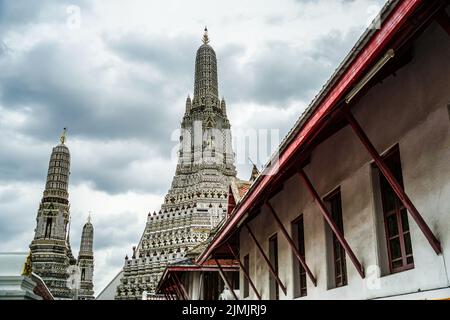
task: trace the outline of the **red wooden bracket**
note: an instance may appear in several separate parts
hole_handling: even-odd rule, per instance
[[[274,268],[270,262],[270,261],[264,252],[263,248],[261,246],[258,242],[255,236],[248,225],[246,223],[245,226],[247,229],[251,238],[252,238],[256,245],[259,251],[260,252],[269,268],[269,270],[272,275],[282,290],[285,295],[287,295],[287,290],[285,285],[283,284]]]
[[[362,278],[365,278],[365,274],[364,269],[346,240],[342,233],[339,229],[336,224],[332,219],[325,204],[318,194],[311,182],[303,170],[304,169],[299,169],[299,175],[307,188],[319,206],[322,214],[325,220],[343,248],[350,258],[355,267]]]
[[[384,163],[382,158],[369,139],[362,128],[354,117],[350,110],[346,106],[343,111],[351,127],[369,153],[371,155],[377,166],[384,176],[393,190],[419,227],[434,250],[438,255],[442,253],[441,245],[439,241],[435,236],[410,199],[402,187],[398,182],[388,167]]]
[[[305,270],[308,275],[308,276],[315,286],[317,286],[317,281],[315,277],[310,270],[307,264],[306,263],[305,259],[300,253],[295,244],[293,240],[290,236],[279,218],[271,204],[267,201],[265,204],[275,219],[279,227],[289,244],[292,250],[299,262]]]
[[[244,275],[249,282],[249,283],[256,295],[259,301],[260,299],[261,301],[261,296],[257,290],[256,287],[250,277],[249,271],[245,269],[245,268],[239,257],[235,253],[231,247],[229,243],[228,246],[229,250],[233,256],[235,260],[237,260],[240,266],[242,271],[243,271]]]

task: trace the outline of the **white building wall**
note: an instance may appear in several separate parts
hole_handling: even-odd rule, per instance
[[[368,287],[366,282],[374,279],[369,272],[365,281],[361,278],[347,255],[347,266],[348,286],[328,290],[325,236],[325,223],[318,207],[297,176],[292,177],[285,183],[283,191],[270,200],[289,233],[291,221],[304,213],[306,261],[319,282],[316,288],[308,278],[308,296],[301,299],[372,299],[450,287],[450,117],[449,113],[450,97],[450,37],[435,23],[417,40],[413,59],[410,63],[370,90],[352,111],[380,153],[399,143],[404,184],[407,193],[431,229],[440,240],[444,251],[443,255],[437,255],[409,214],[415,269],[380,277],[378,289]],[[365,268],[383,265],[382,253],[386,244],[384,233],[377,229],[376,215],[380,214],[373,186],[371,158],[350,127],[346,127],[328,139],[314,150],[310,164],[304,169],[322,198],[337,187],[341,187],[344,232],[346,239]],[[270,213],[264,208],[249,224],[268,255],[268,238],[278,232],[279,254],[279,274],[288,291],[286,296],[280,291],[280,299],[293,299],[293,255],[287,242],[278,228]],[[240,231],[240,249],[241,259],[250,252],[250,274],[264,300],[269,298],[269,271],[265,262],[245,229]],[[431,294],[418,296],[404,296],[410,298],[436,297]],[[250,287],[250,299],[257,298]],[[241,271],[241,288],[244,279]],[[443,294],[450,295],[447,289]]]
[[[123,276],[123,271],[121,270],[105,288],[100,292],[96,298],[96,300],[114,300],[114,298],[116,294],[117,288]]]

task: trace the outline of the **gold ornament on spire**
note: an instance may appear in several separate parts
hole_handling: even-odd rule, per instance
[[[31,252],[32,251],[30,251],[27,257],[23,267],[22,275],[25,276],[30,276],[32,272]]]
[[[202,40],[204,44],[208,44],[209,42],[208,30],[207,27],[205,27],[204,32],[204,34]]]
[[[65,144],[67,131],[67,128],[64,128],[60,138],[61,144]]]

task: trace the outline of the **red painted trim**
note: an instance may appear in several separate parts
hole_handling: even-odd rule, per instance
[[[290,143],[280,156],[279,163],[279,170],[283,168],[311,134],[312,131],[317,128],[323,118],[335,105],[351,87],[363,74],[368,66],[381,54],[395,34],[400,29],[407,19],[424,0],[404,0],[399,3],[385,22],[382,27],[372,38],[340,79],[331,92],[327,94],[323,101],[313,114],[303,126],[297,135]],[[249,190],[248,195],[237,206],[234,213],[217,236],[197,260],[202,263],[210,256],[215,247],[220,244],[238,223],[258,197],[262,195],[263,191],[269,184],[274,179],[275,175],[270,174],[264,176],[253,190]]]
[[[215,272],[219,271],[217,266],[210,266],[206,267],[200,266],[196,266],[194,267],[169,267],[167,268],[167,272],[187,272],[204,271],[208,271]],[[221,267],[227,271],[238,271],[240,266],[236,265],[230,266],[226,265],[228,266],[223,266]]]

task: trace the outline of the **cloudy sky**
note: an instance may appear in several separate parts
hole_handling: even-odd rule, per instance
[[[110,0],[106,1],[46,0],[0,0],[0,252],[26,251],[32,239],[38,205],[44,188],[49,157],[63,127],[69,127],[68,146],[72,154],[70,193],[72,224],[71,238],[74,255],[78,253],[80,233],[89,211],[93,212],[95,231],[95,288],[97,294],[121,268],[124,257],[139,240],[149,211],[158,211],[175,169],[173,152],[178,135],[174,133],[182,118],[186,96],[192,94],[195,52],[200,44],[204,25],[208,26],[211,42],[218,56],[220,95],[225,96],[232,128],[236,132],[244,130],[277,129],[282,138],[352,47],[384,2],[380,0],[269,0],[186,1]],[[239,177],[248,178],[249,164],[239,164]],[[265,163],[266,157],[261,156],[258,163]]]

